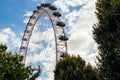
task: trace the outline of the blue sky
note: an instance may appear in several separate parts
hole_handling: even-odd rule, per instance
[[[93,41],[92,29],[92,25],[97,22],[97,21],[94,11],[95,13],[95,1],[97,0],[0,0],[0,42],[1,42],[8,45],[9,51],[15,52],[19,52],[19,49],[20,45],[24,30],[26,26],[26,22],[28,21],[30,15],[32,15],[33,10],[35,10],[37,6],[41,3],[45,1],[54,4],[58,9],[58,11],[62,13],[62,17],[61,20],[65,22],[67,27],[65,30],[67,32],[65,33],[69,35],[68,48],[69,55],[70,54],[79,55],[84,58],[87,62],[89,62],[93,65],[95,65],[96,58],[94,57],[97,55],[98,49],[97,51],[97,46],[94,40]],[[28,64],[33,63],[39,64],[43,67],[44,71],[42,74],[42,76],[37,80],[53,80],[53,73],[49,72],[52,71],[49,69],[54,69],[55,64],[51,63],[55,58],[56,57],[51,55],[53,54],[49,54],[45,53],[46,54],[34,54],[34,56],[28,56],[27,62]],[[35,51],[40,45],[37,44],[39,39],[38,35],[40,31],[36,29],[35,30],[32,35],[34,36],[32,37],[31,38],[31,46],[30,44],[31,51]],[[51,33],[50,32],[51,30],[49,29],[45,34]],[[52,51],[52,49],[48,48],[49,51]],[[51,38],[50,40],[47,40],[50,42]],[[50,46],[52,43],[51,41],[51,43]]]
[[[27,11],[32,11],[37,8],[36,7],[40,2],[41,4],[41,1],[37,2],[36,2],[33,0],[1,0],[0,3],[1,7],[0,8],[0,13],[1,11],[0,16],[0,24],[1,22],[0,27],[3,28],[6,26],[6,27],[10,27],[15,31],[21,30],[24,29],[25,25],[23,22],[24,18],[24,16],[23,16],[26,12]]]
[[[16,1],[18,0],[1,0],[0,3],[1,7],[0,8],[1,15],[0,16],[0,20],[1,24],[0,27],[6,26],[7,28],[7,26],[9,27],[13,27],[17,28],[15,29],[20,28],[21,24],[23,27],[22,19],[23,21],[23,16],[22,15],[26,12],[24,11],[28,8],[25,9],[26,5],[25,1],[26,2],[25,0],[24,2],[21,0]],[[20,27],[17,27],[18,26]]]

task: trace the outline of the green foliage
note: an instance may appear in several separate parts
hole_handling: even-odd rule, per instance
[[[25,66],[22,62],[23,60],[23,56],[22,56],[18,54],[13,54],[9,52],[5,51],[7,50],[7,46],[2,44],[0,44],[0,80],[27,80],[25,79],[30,80],[34,80],[40,75],[40,71],[39,71],[35,73],[33,72],[30,67],[25,67]]]
[[[65,59],[61,60],[57,63],[55,71],[54,70],[55,76],[55,80],[99,80],[97,76],[96,71],[91,65],[86,65],[84,60],[79,56],[75,57],[76,56],[69,57],[71,56],[67,56]]]
[[[120,78],[120,35],[119,37],[120,33],[120,0],[97,0],[96,7],[97,11],[96,12],[98,20],[98,23],[94,25],[94,30],[93,32],[95,41],[98,43],[99,55],[101,57],[98,57],[98,62],[99,60],[98,66],[100,70],[100,72],[101,80],[119,80]]]

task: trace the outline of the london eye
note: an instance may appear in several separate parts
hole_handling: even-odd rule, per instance
[[[61,16],[62,16],[60,12],[58,12],[57,8],[53,5],[49,3],[43,3],[38,6],[37,5],[37,9],[33,11],[33,13],[30,17],[25,29],[24,32],[22,39],[22,40],[20,48],[20,54],[24,56],[24,58],[23,63],[26,64],[27,56],[34,56],[34,54],[44,55],[42,54],[51,55],[49,56],[48,57],[48,58],[52,56],[54,57],[52,61],[54,61],[55,64],[61,59],[65,57],[67,54],[67,42],[68,38],[65,34],[65,32],[64,27],[65,29],[65,23],[61,20]],[[38,35],[33,34],[36,32]],[[33,45],[36,44],[37,46],[37,47]],[[38,38],[37,39],[37,40],[34,39]],[[39,60],[41,59],[40,57]],[[31,47],[32,46],[34,47]]]

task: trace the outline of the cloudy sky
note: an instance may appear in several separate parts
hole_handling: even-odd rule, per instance
[[[58,10],[62,15],[62,16],[61,20],[65,22],[66,23],[65,34],[69,36],[68,47],[68,53],[70,54],[79,55],[88,62],[92,64],[93,65],[95,65],[96,58],[95,57],[97,54],[97,46],[93,38],[93,34],[92,33],[93,27],[92,29],[93,24],[97,22],[97,20],[95,14],[95,4],[96,0],[0,0],[0,6],[1,4],[0,11],[0,42],[1,42],[8,45],[8,51],[17,52],[19,53],[19,49],[21,42],[24,30],[25,30],[26,24],[29,19],[29,16],[31,16],[33,11],[34,10],[35,10],[37,6],[44,2],[48,2],[54,5],[58,8]],[[52,40],[54,38],[52,32],[51,34],[49,33],[53,31],[52,30],[51,28],[43,30],[47,30],[42,33],[42,37],[44,38],[39,37],[41,29],[36,27],[31,37],[31,42],[29,46],[30,50],[30,52],[35,52],[36,50],[36,53],[28,55],[27,60],[27,64],[40,65],[42,66],[43,71],[41,75],[42,76],[37,79],[40,80],[53,80],[53,75],[52,71],[54,70],[55,62],[55,56],[53,52],[54,46]],[[49,46],[44,46],[38,43],[41,39],[45,39],[49,42]],[[42,49],[45,51],[49,51],[51,54],[46,53],[42,51]],[[49,39],[44,37],[47,37],[46,34],[49,34]],[[41,53],[37,53],[36,49],[37,50],[42,52]],[[38,50],[38,48],[41,48],[41,50]],[[45,23],[42,25],[46,26],[48,25],[44,25]],[[42,42],[46,44],[48,43]],[[39,24],[36,25],[40,25],[42,24]]]

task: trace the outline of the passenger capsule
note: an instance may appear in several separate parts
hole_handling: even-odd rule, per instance
[[[37,6],[37,9],[41,9],[41,6]]]
[[[52,4],[48,3],[43,3],[42,2],[41,7],[48,7]]]
[[[29,18],[36,19],[36,17],[34,16],[29,16],[31,17]]]
[[[26,23],[28,24],[26,25],[33,26],[33,24],[31,23]]]
[[[61,17],[61,13],[57,12],[53,12],[53,15],[59,17]]]
[[[58,9],[54,6],[50,6],[49,9],[53,10],[57,10]]]
[[[66,57],[67,55],[67,53],[64,53],[64,52],[60,54],[60,57]]]
[[[39,14],[38,10],[34,10],[33,13]]]
[[[58,38],[63,41],[67,41],[68,39],[69,38],[63,35],[62,35]]]
[[[30,30],[25,30],[26,33],[30,33]]]
[[[65,25],[65,24],[66,23],[59,21],[55,24],[62,27],[66,26]]]
[[[21,40],[26,41],[27,41],[27,38],[24,38]]]
[[[26,48],[22,46],[21,49],[25,49]]]

